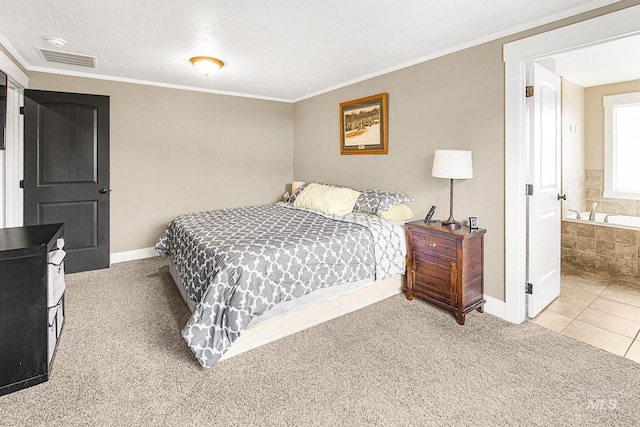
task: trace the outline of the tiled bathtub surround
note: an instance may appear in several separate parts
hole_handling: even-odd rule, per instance
[[[595,211],[599,212],[633,216],[640,216],[640,200],[616,199],[603,197],[604,185],[604,170],[594,169],[585,169],[585,176],[584,188],[585,196],[585,211],[590,209],[593,202],[598,203]]]
[[[582,222],[563,221],[561,241],[562,262],[576,267],[602,271],[618,275],[640,277],[640,230],[633,230]],[[603,197],[604,181],[604,171],[597,169],[585,169],[584,173],[576,172],[569,176],[563,176],[563,185],[567,200],[563,205],[564,210],[571,209],[582,212],[589,211],[593,202],[597,203],[596,212],[634,216],[640,216],[640,200],[611,199]],[[573,213],[567,213],[567,217],[572,217]]]
[[[577,170],[571,172],[563,171],[562,182],[563,192],[566,196],[566,201],[563,202],[563,207],[565,212],[569,209],[581,212],[587,211],[585,183],[586,181],[585,174],[586,170]]]
[[[587,222],[567,221],[562,221],[561,249],[562,257],[562,262],[577,267],[595,271],[607,272],[615,275],[640,277],[639,265],[640,231]]]
[[[640,216],[640,200],[615,199],[603,197],[604,183],[604,171],[597,169],[588,169],[581,171],[563,172],[563,191],[567,198],[563,205],[565,212],[570,209],[582,212],[589,211],[591,206],[594,202],[598,204],[596,208],[597,212],[635,216]],[[567,216],[574,215],[568,212]]]

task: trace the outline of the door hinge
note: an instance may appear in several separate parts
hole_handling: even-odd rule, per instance
[[[19,109],[19,114],[24,115],[24,106],[21,106]]]
[[[526,90],[525,91],[526,97],[530,97],[534,96],[534,86],[526,86]]]
[[[526,282],[525,285],[525,293],[528,294],[532,294],[533,292],[533,284],[529,282]]]
[[[528,196],[532,196],[534,191],[534,189],[533,184],[526,184],[526,195]]]
[[[24,180],[20,180],[19,183],[19,188],[24,189]]]

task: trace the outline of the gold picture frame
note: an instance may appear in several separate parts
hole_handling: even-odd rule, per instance
[[[387,92],[376,95],[341,103],[340,108],[340,154],[388,154],[387,98]]]

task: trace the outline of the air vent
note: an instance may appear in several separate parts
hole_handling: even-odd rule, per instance
[[[65,52],[41,48],[36,48],[41,54],[45,61],[91,68],[97,68],[97,58],[93,56]]]

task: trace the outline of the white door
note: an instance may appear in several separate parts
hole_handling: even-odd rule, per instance
[[[533,184],[533,195],[528,196],[527,223],[527,282],[532,283],[532,293],[527,295],[527,316],[532,318],[536,316],[560,294],[560,246],[561,204],[558,197],[561,189],[560,150],[561,139],[560,124],[560,78],[556,75],[537,64],[532,64],[529,83],[534,89],[533,96],[528,98],[527,105],[529,112],[528,183]]]

